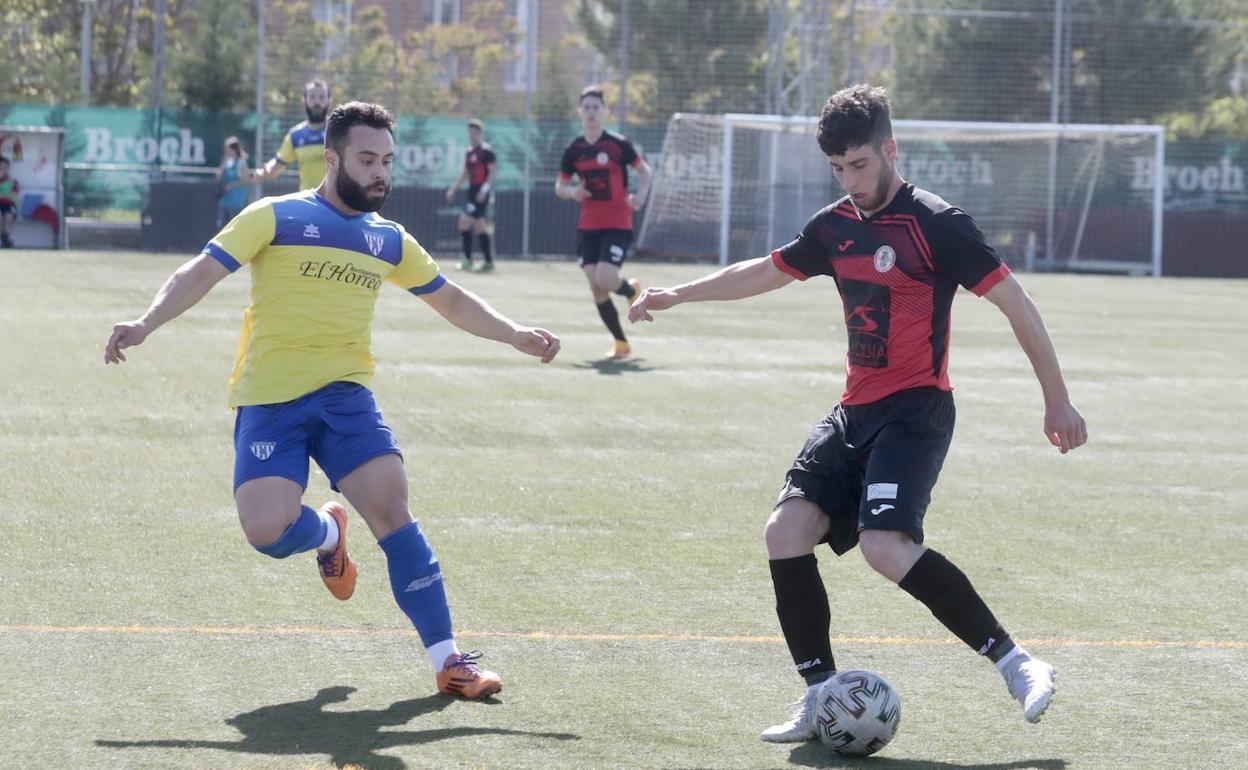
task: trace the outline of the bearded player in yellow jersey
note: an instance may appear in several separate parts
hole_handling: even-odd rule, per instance
[[[167,280],[143,316],[114,326],[105,348],[105,363],[122,363],[124,349],[141,344],[153,331],[193,306],[217,283],[245,263],[252,268],[251,302],[245,313],[238,357],[229,385],[229,405],[236,408],[234,492],[242,529],[255,550],[278,559],[315,549],[322,579],[335,597],[346,600],[354,590],[357,569],[346,548],[346,509],[332,500],[316,511],[301,502],[312,457],[365,521],[386,556],[393,596],[419,633],[436,673],[438,691],[474,699],[487,697],[501,690],[501,677],[476,665],[479,653],[461,653],[456,644],[438,561],[408,507],[407,481],[397,440],[384,422],[369,388],[375,366],[370,350],[371,324],[381,282],[393,283],[419,297],[454,325],[474,335],[506,343],[547,363],[559,352],[560,340],[545,330],[517,325],[471,293],[445,278],[425,250],[400,226],[377,215],[388,194],[395,153],[392,116],[380,105],[353,102],[338,106],[329,116],[324,157],[328,173],[318,188],[254,202]]]
[[[300,190],[312,189],[321,183],[326,174],[325,147],[326,117],[330,109],[331,99],[329,86],[324,80],[314,80],[305,84],[302,101],[308,119],[291,127],[284,137],[276,155],[253,174],[254,181],[261,182],[277,177],[291,164],[297,164]]]

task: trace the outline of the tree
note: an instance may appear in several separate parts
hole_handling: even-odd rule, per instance
[[[345,44],[341,46],[339,54],[331,59],[328,71],[334,73],[331,79],[335,91],[342,95],[341,101],[353,100],[383,103],[392,103],[397,86],[398,64],[394,42],[387,31],[385,11],[379,6],[367,6],[353,16],[351,27],[345,33]]]
[[[81,4],[76,0],[9,0],[0,11],[0,42],[11,57],[0,70],[0,90],[6,102],[27,103],[48,103],[77,97],[79,90],[77,55],[80,40],[74,33],[81,17]]]
[[[314,78],[321,77],[322,53],[332,30],[314,18],[307,2],[303,0],[269,0],[266,23],[265,91],[264,102],[270,114],[291,117],[302,114],[301,102],[305,83]]]
[[[894,25],[894,62],[885,79],[906,118],[975,120],[1048,121],[1053,90],[1053,0],[1034,11],[1016,12],[1004,17],[977,15],[975,10],[1002,11],[1000,0],[980,0],[980,8],[966,8],[966,15],[926,15],[923,0],[906,0],[902,10],[911,11]],[[1064,69],[1058,85],[1063,102],[1062,121],[1089,123],[1151,122],[1169,111],[1194,109],[1210,101],[1219,78],[1209,76],[1224,67],[1228,57],[1218,51],[1215,35],[1207,25],[1184,23],[1197,11],[1211,12],[1208,4],[1187,0],[1066,0],[1065,19],[1070,31],[1069,57],[1059,62]]]
[[[189,34],[176,36],[176,44],[170,48],[171,89],[185,106],[212,111],[246,112],[254,100],[254,67],[256,30],[246,0],[200,0],[198,9],[189,14],[188,25],[192,30]]]
[[[406,109],[427,113],[433,110],[479,115],[496,114],[507,99],[503,87],[503,69],[517,59],[516,46],[523,36],[514,19],[505,14],[502,0],[483,0],[472,4],[467,21],[454,24],[434,25],[408,36],[404,60],[405,87],[399,102]]]
[[[761,65],[766,46],[767,16],[760,0],[629,0],[629,75],[646,75],[653,86],[652,101],[634,105],[630,83],[630,114],[640,120],[660,121],[679,111],[712,112],[761,110]],[[575,17],[591,44],[609,61],[618,63],[621,20],[621,0],[576,0]]]

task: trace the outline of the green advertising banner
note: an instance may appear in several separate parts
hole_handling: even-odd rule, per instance
[[[64,127],[69,208],[141,209],[148,179],[154,171],[203,179],[217,168],[226,136],[238,135],[256,165],[273,156],[285,132],[298,118],[266,117],[262,158],[255,155],[255,115],[99,107],[52,107],[33,105],[0,105],[0,124]],[[1248,189],[1245,178],[1248,152],[1241,141],[1176,140],[1166,143],[1166,209],[1178,211],[1248,212]],[[464,118],[398,116],[396,186],[446,187],[458,176],[468,144]],[[499,159],[498,187],[503,189],[523,187],[527,136],[523,120],[486,120],[486,137]],[[552,183],[563,148],[580,132],[577,123],[536,123],[529,135],[530,170],[537,186]],[[665,126],[630,126],[628,134],[658,169]],[[1127,190],[1114,190],[1111,195],[1141,194],[1151,188],[1154,171],[1151,155],[1134,159]],[[966,165],[968,184],[974,184],[974,157]],[[669,170],[683,166],[676,162],[663,165]]]

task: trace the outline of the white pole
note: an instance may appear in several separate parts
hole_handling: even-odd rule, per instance
[[[1164,214],[1165,162],[1165,128],[1157,127],[1156,135],[1154,165],[1153,216],[1152,253],[1152,271],[1153,277],[1162,277],[1163,226]]]
[[[719,264],[725,267],[728,263],[729,255],[731,187],[731,174],[733,147],[733,124],[730,116],[724,116],[724,131],[723,154],[721,161],[721,210]]]
[[[531,197],[533,184],[532,173],[533,100],[536,77],[536,38],[538,6],[537,0],[526,0],[525,39],[525,82],[523,142],[524,152],[524,184],[522,194],[522,232],[521,255],[527,257],[531,256]]]
[[[264,103],[265,79],[266,70],[265,66],[266,12],[266,0],[257,0],[257,55],[256,78],[256,121],[253,153],[254,163],[259,166],[264,164],[263,142],[265,118]]]
[[[1055,227],[1058,145],[1061,140],[1060,132],[1050,140],[1047,178],[1048,190],[1046,210],[1046,259],[1050,271],[1056,263]],[[1054,29],[1053,34],[1050,115],[1050,123],[1058,124],[1061,96],[1061,64],[1063,47],[1062,38],[1064,0],[1054,0]],[[1031,272],[1035,270],[1034,257],[1028,265],[1025,261],[1025,270]]]
[[[82,106],[90,105],[91,78],[93,15],[94,0],[82,0],[82,17],[80,59],[80,102]]]

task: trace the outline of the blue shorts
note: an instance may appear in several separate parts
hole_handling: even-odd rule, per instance
[[[234,489],[252,479],[271,476],[288,478],[306,489],[309,471],[308,459],[314,459],[328,477],[334,490],[341,479],[372,458],[391,453],[402,455],[393,433],[383,420],[370,390],[356,383],[336,382],[292,401],[275,404],[240,406],[236,414]]]

